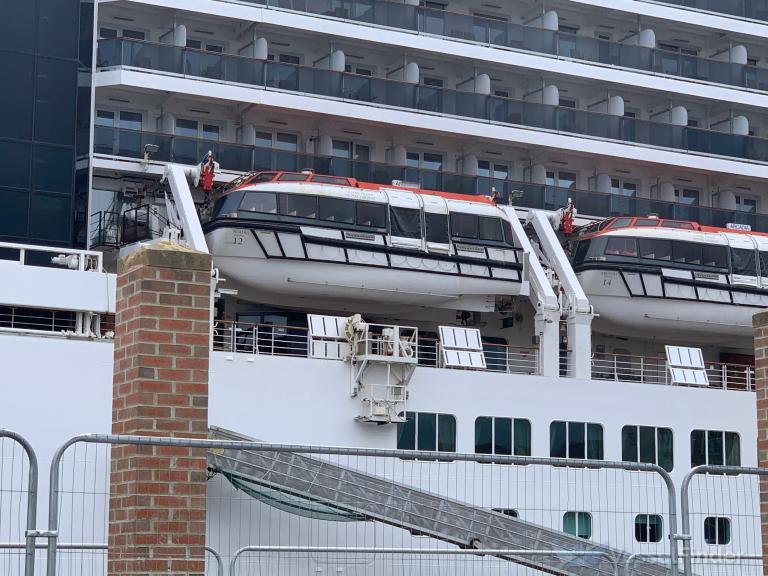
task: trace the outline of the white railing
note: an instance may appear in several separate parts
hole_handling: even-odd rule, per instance
[[[218,351],[252,354],[303,357],[309,357],[309,336],[307,328],[301,327],[222,321],[217,321],[214,326],[213,337],[213,350]],[[533,349],[521,348],[498,344],[486,344],[484,352],[487,367],[486,371],[533,375],[538,374],[538,352]],[[429,367],[444,368],[439,340],[428,338],[418,338],[414,351],[418,365]],[[405,336],[411,348],[411,336],[416,336],[410,332]],[[380,339],[371,339],[372,344],[381,345]],[[373,347],[369,353],[375,353]]]
[[[73,270],[103,272],[103,258],[101,252],[74,249],[0,242],[0,264],[9,263],[25,266],[56,267]],[[46,255],[43,262],[37,263],[27,256],[35,253],[42,253]],[[51,258],[59,260],[56,264],[52,263]],[[46,257],[50,253],[50,258]]]
[[[615,381],[667,385],[671,384],[665,358],[616,354],[596,353],[592,356],[592,378],[599,380],[611,380]],[[732,390],[754,390],[754,366],[714,362],[705,362],[710,387]]]
[[[309,337],[307,327],[217,321],[215,325],[213,339],[213,350],[218,351],[265,355],[303,357],[309,357]],[[662,385],[671,385],[665,358],[658,357],[596,353],[592,356],[592,378],[597,380]],[[539,374],[539,361],[538,350],[485,342],[483,351],[486,363],[486,371],[530,375]],[[710,388],[754,391],[754,366],[714,362],[705,362]],[[418,366],[451,369],[443,364],[439,339],[419,337],[415,349]],[[566,362],[561,361],[561,374],[565,375]],[[568,353],[563,351],[563,361]]]

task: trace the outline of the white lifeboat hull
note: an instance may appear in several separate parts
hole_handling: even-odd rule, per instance
[[[208,232],[207,241],[221,275],[234,285],[241,286],[251,291],[290,297],[396,303],[468,310],[489,311],[494,309],[496,296],[527,296],[529,287],[522,279],[522,270],[490,266],[488,260],[478,258],[476,263],[464,260],[460,263],[444,258],[435,258],[424,252],[413,251],[413,255],[401,252],[389,254],[385,251],[370,249],[363,244],[333,245],[309,238],[297,232],[269,231],[220,227]]]
[[[748,339],[752,337],[752,316],[768,304],[768,295],[751,294],[747,295],[741,294],[742,303],[733,303],[729,288],[734,288],[726,285],[712,285],[703,288],[669,282],[661,276],[635,273],[630,275],[614,270],[591,269],[577,273],[579,279],[599,317],[595,322],[595,328],[602,332],[625,336],[635,336],[640,335],[669,341],[675,338],[701,342],[716,342],[728,337]]]

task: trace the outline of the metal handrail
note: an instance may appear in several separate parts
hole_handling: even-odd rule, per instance
[[[25,552],[25,574],[30,575],[34,575],[36,539],[36,528],[38,492],[38,462],[36,454],[30,443],[21,435],[13,431],[6,429],[0,429],[0,438],[7,438],[19,444],[26,454],[29,465],[28,478],[27,509],[26,530],[25,535],[26,541],[23,545]]]
[[[594,353],[592,360],[592,378],[599,380],[630,381],[637,381],[641,383],[662,384],[670,384],[668,376],[666,357],[660,356],[648,356],[614,353]],[[722,389],[743,390],[753,391],[755,368],[751,365],[705,361],[705,369],[711,381],[710,388],[719,384]]]
[[[18,259],[12,260],[23,266],[28,266],[35,267],[35,264],[30,264],[26,262],[26,252],[43,252],[56,255],[75,256],[79,256],[77,271],[90,271],[103,272],[103,256],[101,252],[68,248],[47,246],[41,245],[42,246],[7,242],[0,242],[0,250],[18,250],[19,254]],[[65,266],[60,269],[67,269]]]

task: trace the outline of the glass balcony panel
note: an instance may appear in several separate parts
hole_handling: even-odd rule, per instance
[[[340,97],[366,102],[527,126],[694,152],[763,161],[768,161],[768,140],[642,120],[531,102],[522,102],[499,97],[370,77],[274,62],[264,63],[251,59],[179,49],[175,47],[134,41],[122,41],[122,58],[126,64],[148,66],[164,70],[183,56],[184,69],[190,75],[260,84],[263,66],[266,87],[334,97]],[[101,43],[109,47],[113,40]]]
[[[95,126],[94,131],[94,138],[93,151],[97,154],[106,154],[111,155],[115,154],[115,138],[116,134],[114,129],[110,127]]]
[[[188,138],[184,138],[176,136],[174,139],[173,154],[172,161],[177,163],[193,165],[199,163],[202,159],[202,157],[198,155],[198,142],[196,139]]]

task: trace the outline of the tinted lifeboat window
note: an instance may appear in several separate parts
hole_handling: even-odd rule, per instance
[[[755,250],[747,249],[741,249],[731,248],[731,257],[732,273],[736,275],[753,276],[757,276]]]
[[[673,259],[675,262],[695,265],[701,265],[701,252],[702,245],[689,242],[683,242],[675,241],[673,244]]]
[[[659,225],[659,220],[650,218],[639,218],[635,220],[635,225],[639,227],[654,227]]]
[[[434,243],[449,244],[448,217],[446,214],[440,214],[425,212],[426,236],[426,241]]]
[[[284,182],[302,182],[307,180],[309,176],[307,174],[285,173],[280,175],[277,181]]]
[[[421,211],[416,209],[397,207],[390,207],[390,215],[391,235],[395,237],[410,238],[422,238],[421,227]]]
[[[489,217],[479,217],[479,232],[481,240],[496,241],[500,242],[503,241],[503,232],[501,226],[501,221],[499,218]]]
[[[606,245],[605,252],[605,256],[637,257],[637,244],[635,238],[609,237]]]
[[[514,246],[514,238],[511,225],[508,220],[502,219],[502,226],[504,234],[504,238],[506,243],[511,246]]]
[[[236,191],[221,197],[217,199],[211,214],[211,218],[215,218],[225,216],[231,216],[236,217],[238,208],[243,197],[244,193]]]
[[[728,252],[725,246],[702,245],[702,265],[722,269],[728,269]]]
[[[308,195],[296,194],[280,194],[280,211],[281,215],[295,217],[315,219],[317,216],[318,208],[317,197]]]
[[[610,229],[615,229],[630,226],[632,222],[632,218],[617,218],[607,227]]]
[[[672,242],[669,240],[645,239],[638,239],[640,258],[656,260],[671,261],[672,257]]]
[[[319,218],[322,220],[347,224],[355,224],[355,203],[350,200],[328,197],[319,197]]]
[[[476,239],[478,238],[478,219],[476,215],[457,213],[452,213],[450,216],[451,230],[451,235],[463,238]]]
[[[328,184],[332,184],[342,186],[348,186],[349,182],[347,178],[330,176],[320,175],[318,176],[313,176],[311,180],[312,183]]]
[[[250,212],[272,214],[277,214],[277,197],[276,193],[264,192],[247,192],[240,206],[240,210]]]
[[[378,228],[386,228],[386,205],[384,204],[369,203],[365,202],[357,202],[357,224],[360,226],[364,226]]]

